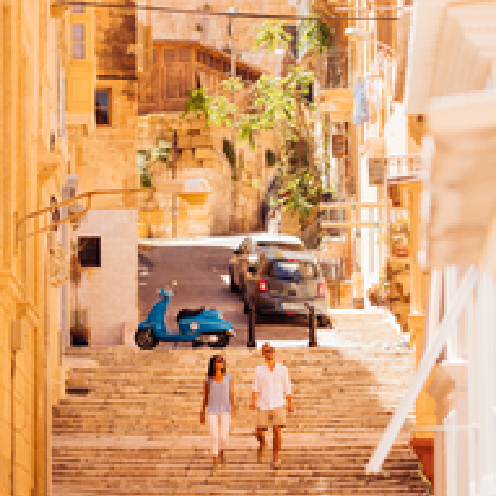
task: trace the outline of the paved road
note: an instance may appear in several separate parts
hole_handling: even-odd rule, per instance
[[[152,247],[140,248],[139,261],[139,287],[138,291],[140,320],[144,319],[157,297],[157,289],[168,286],[172,288],[172,282],[176,279],[177,285],[174,289],[174,296],[170,302],[167,318],[167,325],[171,328],[177,328],[175,317],[181,308],[194,308],[202,306],[220,309],[226,319],[230,321],[236,332],[235,338],[231,340],[230,346],[246,347],[248,328],[248,320],[243,311],[243,303],[238,295],[230,291],[228,273],[229,260],[233,253],[232,249],[215,246],[158,246]],[[306,319],[287,319],[283,321],[268,318],[256,326],[256,340],[308,340],[308,324]],[[163,343],[159,346],[168,348],[173,345]],[[185,343],[177,346],[191,346]]]

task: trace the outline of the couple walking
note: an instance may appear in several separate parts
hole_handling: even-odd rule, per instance
[[[281,429],[286,425],[286,413],[284,405],[284,394],[287,399],[287,409],[289,413],[293,412],[291,397],[291,386],[287,367],[275,361],[275,350],[266,342],[262,347],[262,354],[265,360],[264,364],[255,368],[250,409],[257,410],[256,436],[259,443],[257,458],[258,462],[262,461],[263,453],[266,447],[265,438],[265,432],[272,426],[273,432],[273,468],[281,467],[278,455],[281,445]],[[219,453],[221,462],[225,461],[224,450],[227,446],[229,431],[230,414],[236,416],[233,379],[226,372],[225,360],[219,355],[215,355],[210,360],[207,377],[205,378],[203,408],[200,414],[200,422],[205,423],[205,410],[208,405],[209,420],[212,445],[213,463],[216,468],[219,461]]]

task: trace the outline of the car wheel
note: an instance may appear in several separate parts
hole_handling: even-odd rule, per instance
[[[203,343],[199,340],[194,340],[192,343],[192,348],[198,348],[203,346]]]
[[[208,341],[208,345],[213,348],[223,348],[228,345],[230,337],[226,334],[216,334],[217,338],[217,341],[212,342]]]
[[[150,350],[154,348],[157,344],[157,340],[155,335],[151,329],[138,329],[135,334],[135,341],[138,347],[143,350]]]
[[[244,305],[244,314],[248,315],[249,313],[249,308],[250,308],[247,302],[245,300]]]

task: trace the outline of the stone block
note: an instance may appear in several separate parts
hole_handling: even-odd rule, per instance
[[[178,132],[178,142],[177,144],[178,148],[185,149],[192,148],[191,140],[191,136],[180,136]]]
[[[199,134],[201,135],[191,137],[191,142],[192,148],[202,148],[211,146],[212,142],[211,137],[205,134]]]
[[[212,161],[217,160],[218,162],[218,155],[216,151],[214,149],[210,148],[199,148],[195,150],[195,158],[198,160],[210,160]]]

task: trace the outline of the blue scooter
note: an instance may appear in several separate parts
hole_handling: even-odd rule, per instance
[[[198,347],[207,344],[213,348],[222,348],[228,345],[230,338],[236,335],[228,321],[224,319],[220,311],[203,307],[196,309],[183,309],[178,312],[176,319],[179,328],[179,332],[172,333],[166,324],[166,314],[170,298],[174,295],[173,290],[159,289],[159,300],[155,302],[146,319],[139,324],[135,336],[135,342],[140,349],[151,350],[160,342],[191,342],[193,347]]]

